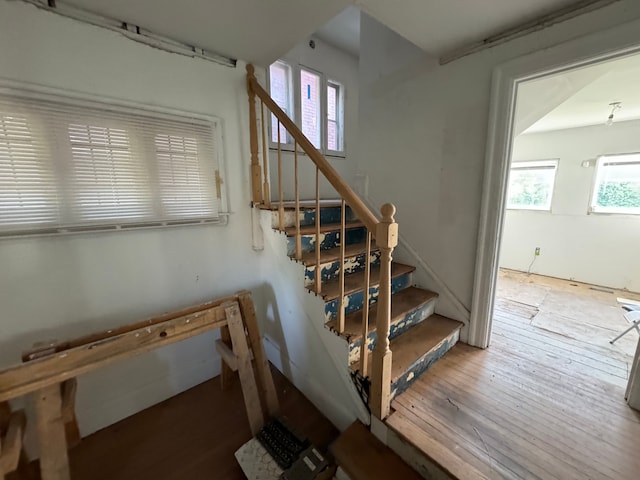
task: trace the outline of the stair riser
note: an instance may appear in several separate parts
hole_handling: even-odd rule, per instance
[[[340,244],[340,231],[332,231],[330,232],[320,234],[320,249],[325,250],[333,248]],[[363,227],[345,230],[346,245],[364,242],[366,238],[366,229]],[[315,234],[301,235],[302,245],[302,252],[310,252],[315,251]],[[296,244],[295,237],[293,236],[287,238],[287,247],[288,255],[291,256],[295,255],[296,249]]]
[[[409,312],[403,317],[392,322],[390,329],[390,340],[391,340],[403,333],[413,326],[425,320],[434,313],[437,299],[435,298],[427,303]],[[349,344],[349,354],[350,364],[360,360],[360,355],[362,344],[362,338]],[[367,345],[369,352],[374,349],[377,339],[377,332],[369,332],[367,340]]]
[[[458,342],[459,338],[460,330],[456,330],[428,353],[417,359],[414,362],[410,367],[399,379],[392,383],[391,388],[391,395],[392,399],[399,395],[409,388],[411,384],[433,365],[437,361],[441,358]]]
[[[321,211],[320,220],[321,224],[332,223],[341,223],[341,207],[321,207]],[[315,209],[305,209],[300,211],[298,218],[301,226],[314,225],[316,216]],[[294,210],[288,210],[290,209],[284,211],[284,228],[296,226],[296,215]],[[279,228],[279,211],[272,211],[272,228],[277,229]],[[348,206],[346,212],[346,221],[356,220],[356,216]]]
[[[344,265],[346,275],[358,272],[364,270],[366,267],[366,254],[361,254],[354,257],[346,258]],[[335,261],[321,264],[321,278],[323,282],[339,277],[341,261],[337,260]],[[305,286],[309,286],[313,285],[315,278],[315,266],[310,266],[305,268]],[[379,251],[371,253],[370,258],[372,268],[379,266],[380,260],[380,252]]]
[[[364,301],[364,291],[361,290],[346,296],[346,304],[345,313],[348,314],[362,309]],[[391,291],[392,295],[410,286],[411,284],[411,272],[392,279],[391,286]],[[325,314],[326,322],[336,317],[339,303],[337,298],[325,303]],[[369,305],[377,302],[379,290],[378,284],[377,285],[369,289],[370,296]]]

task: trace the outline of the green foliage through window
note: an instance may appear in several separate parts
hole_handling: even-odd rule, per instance
[[[640,208],[640,183],[624,182],[614,182],[610,183],[603,183],[599,185],[597,197],[597,205],[604,207],[615,207]]]
[[[524,209],[549,210],[551,206],[551,201],[557,165],[557,161],[537,161],[535,162],[521,162],[513,164],[510,173],[507,203],[507,208],[516,209]]]
[[[633,214],[640,214],[640,154],[625,154],[621,155],[603,156],[598,159],[594,192],[591,205],[594,212]]]

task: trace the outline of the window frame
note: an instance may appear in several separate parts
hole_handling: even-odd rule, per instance
[[[272,63],[283,63],[291,67],[293,107],[295,115],[292,119],[298,128],[302,129],[301,122],[301,89],[300,74],[301,70],[305,70],[320,76],[320,115],[321,119],[320,130],[321,148],[317,149],[325,156],[339,158],[346,158],[347,153],[346,130],[346,124],[345,120],[346,112],[346,91],[345,82],[339,80],[332,76],[327,76],[325,73],[294,60],[285,58],[281,58]],[[335,84],[341,87],[341,91],[340,100],[342,104],[339,109],[341,114],[342,140],[342,151],[336,151],[328,149],[327,134],[328,127],[327,104],[327,90],[329,83]],[[270,150],[278,150],[278,142],[272,141],[272,126],[270,121],[268,121],[268,128],[269,146]],[[293,152],[294,147],[293,138],[291,143],[280,143],[280,151]],[[267,70],[267,85],[269,94],[271,94],[270,83],[270,64]]]
[[[0,79],[0,95],[21,97],[30,100],[48,101],[65,104],[72,107],[113,111],[117,113],[151,117],[155,120],[192,120],[210,125],[211,129],[211,136],[214,146],[214,163],[219,181],[211,187],[218,199],[218,209],[217,216],[204,218],[190,218],[163,220],[144,220],[128,222],[111,221],[102,223],[98,222],[67,223],[68,201],[69,192],[66,186],[71,180],[68,175],[62,176],[59,166],[54,166],[55,188],[64,190],[59,199],[61,206],[60,218],[63,225],[39,228],[31,225],[0,232],[0,240],[24,237],[35,237],[145,229],[170,228],[191,225],[226,225],[228,221],[228,190],[224,187],[227,183],[224,149],[224,124],[220,118],[214,115],[192,112],[161,106],[145,104],[104,95],[91,94],[35,84],[14,81],[6,79]],[[60,155],[60,149],[70,151],[71,142],[67,145],[56,145],[48,134],[46,140],[50,147],[58,151],[53,157]],[[37,118],[37,129],[42,129],[41,120]],[[141,142],[141,138],[132,138],[133,143]],[[142,162],[148,162],[145,157]]]
[[[295,105],[298,122],[296,122],[301,131],[303,130],[302,125],[302,99],[301,76],[302,72],[304,71],[317,76],[319,79],[319,109],[318,113],[319,117],[319,138],[320,146],[318,149],[320,152],[325,153],[326,148],[325,139],[324,141],[326,127],[325,123],[326,111],[326,96],[324,90],[326,82],[326,78],[323,73],[298,63],[296,81],[295,83],[297,88],[296,97],[298,100]]]
[[[325,118],[325,135],[324,142],[326,155],[336,157],[342,157],[346,156],[345,136],[345,125],[344,121],[345,113],[345,98],[346,90],[343,83],[337,81],[332,79],[327,79],[324,93],[326,99],[323,103],[326,109]],[[328,133],[329,129],[328,98],[328,89],[332,86],[337,87],[338,93],[336,97],[336,118],[338,141],[338,145],[342,145],[342,149],[338,150],[329,149]]]
[[[611,159],[617,157],[640,156],[640,152],[625,152],[627,153],[609,154],[605,154],[599,155],[596,159],[591,192],[588,207],[588,213],[598,215],[619,215],[640,216],[640,207],[603,207],[596,205],[599,187],[602,171],[602,164]],[[640,159],[626,161],[622,158],[619,163],[639,163]]]
[[[530,211],[547,212],[551,213],[555,192],[556,180],[559,168],[559,159],[554,159],[535,160],[521,161],[513,161],[509,168],[509,177],[507,183],[507,196],[505,202],[506,206],[506,210],[523,211]],[[511,172],[515,169],[536,169],[549,168],[552,167],[554,172],[550,190],[551,194],[548,203],[541,207],[539,207],[532,205],[523,206],[510,204],[509,199],[509,191],[511,180]]]
[[[297,125],[296,119],[300,116],[297,111],[296,92],[296,81],[295,83],[296,73],[294,64],[284,59],[278,59],[267,67],[267,90],[269,94],[273,98],[271,94],[271,79],[270,68],[272,64],[279,63],[286,65],[289,69],[290,74],[288,79],[289,83],[289,93],[288,97],[289,107],[293,115],[291,117]],[[269,145],[271,149],[278,149],[278,142],[273,140],[273,130],[274,126],[271,121],[272,116],[273,114],[265,107],[265,120],[267,123],[267,129],[269,141]],[[293,138],[287,133],[284,143],[281,137],[281,150],[289,151],[293,151],[294,145]]]

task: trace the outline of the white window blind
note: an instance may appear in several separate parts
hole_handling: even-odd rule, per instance
[[[0,235],[23,233],[157,225],[215,221],[219,215],[219,201],[216,185],[217,162],[216,125],[210,121],[93,103],[89,106],[70,99],[46,99],[0,94]]]

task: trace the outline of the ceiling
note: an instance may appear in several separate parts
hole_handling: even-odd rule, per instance
[[[360,10],[352,6],[346,9],[321,27],[315,32],[315,36],[334,46],[355,56],[359,56],[360,48]]]
[[[476,42],[509,28],[514,27],[572,4],[583,3],[579,0],[419,0],[357,0],[356,3],[367,13],[397,32],[422,49],[435,56],[440,56],[471,43]]]
[[[614,121],[640,120],[640,55],[635,55],[528,82],[520,87],[518,93],[518,105],[516,115],[516,126],[528,114],[532,117],[527,124],[523,122],[524,132],[529,133],[604,124],[611,111],[610,102],[622,102],[622,108],[615,113]],[[536,108],[538,113],[532,113]]]
[[[172,1],[164,0],[60,0],[57,2],[70,5],[120,21],[131,23],[157,34],[216,53],[262,65],[268,65],[351,4],[350,0],[189,0]]]
[[[319,37],[357,56],[359,48],[359,16],[358,7],[429,53],[439,56],[455,49],[571,4],[579,3],[584,0],[324,0],[183,0],[179,1],[157,0],[58,0],[58,3],[69,4],[116,20],[134,24],[157,34],[216,53],[263,65],[271,63],[317,30]],[[345,13],[333,19],[346,9]]]

